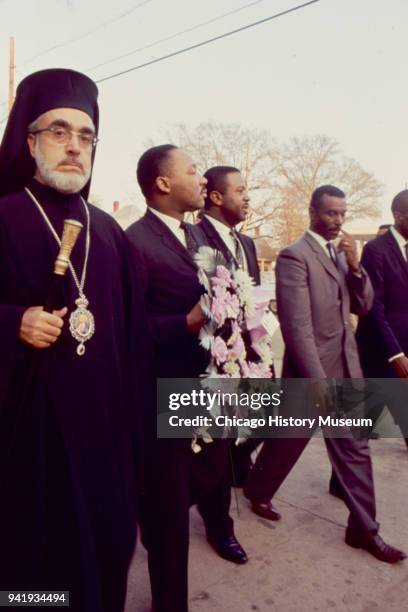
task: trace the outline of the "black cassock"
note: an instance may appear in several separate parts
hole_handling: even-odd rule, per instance
[[[129,338],[137,333],[136,326],[144,326],[142,305],[129,286],[126,240],[121,230],[109,215],[90,205],[91,243],[85,290],[96,325],[95,335],[87,342],[85,356],[76,355],[77,343],[69,332],[68,315],[74,309],[78,293],[69,270],[65,278],[63,304],[69,308],[62,335],[52,347],[38,351],[22,344],[18,338],[21,315],[27,307],[43,305],[49,292],[58,245],[35,205],[24,191],[0,199],[0,575],[0,590],[71,590],[71,610],[85,612],[120,612],[124,604],[127,570],[135,545],[134,451],[135,407],[129,400],[128,360]],[[63,195],[33,180],[28,186],[42,205],[60,236],[65,218],[77,219],[85,225],[70,257],[80,278],[85,252],[86,216],[79,194]],[[36,357],[35,376],[26,394],[27,383],[34,353]],[[143,347],[143,338],[138,336],[139,349]],[[131,309],[133,323],[128,322]]]

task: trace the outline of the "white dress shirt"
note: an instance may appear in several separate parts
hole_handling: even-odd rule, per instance
[[[158,217],[170,230],[175,236],[182,244],[187,249],[186,239],[184,230],[180,226],[181,222],[177,219],[171,216],[162,213],[158,211],[152,207],[148,207],[149,211],[150,211]]]
[[[322,236],[318,234],[310,229],[305,230],[318,242],[329,259],[333,261],[328,249],[327,245],[330,243],[332,247],[338,256],[338,251],[333,241],[328,241]],[[360,278],[362,277],[361,269],[358,271],[352,271],[352,274]]]
[[[328,250],[327,245],[330,242],[335,250],[337,250],[333,242],[327,240],[324,237],[310,229],[305,230],[315,239],[322,248],[327,257],[331,260],[331,257]]]
[[[219,221],[208,215],[205,215],[205,217],[213,226],[229,250],[235,258],[236,252],[235,242],[230,232],[232,228]],[[239,238],[238,239],[239,247],[241,251],[243,263],[243,269],[248,272],[248,263],[246,255]]]

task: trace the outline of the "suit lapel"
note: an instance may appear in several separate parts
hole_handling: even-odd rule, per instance
[[[195,269],[198,269],[196,264],[190,256],[187,250],[173,233],[154,213],[149,210],[146,211],[144,219],[152,231],[159,236],[164,246],[176,253],[186,261],[191,266]]]
[[[243,236],[239,233],[237,233],[241,246],[244,252],[248,268],[248,272],[251,277],[255,279],[256,276],[255,267],[253,264],[253,254],[249,247],[249,245],[247,241],[243,239]]]
[[[214,227],[211,222],[206,219],[204,214],[199,225],[202,229],[212,247],[220,251],[224,257],[228,262],[235,262],[235,258]]]
[[[387,245],[387,250],[393,254],[401,269],[403,274],[408,280],[408,262],[404,258],[401,252],[399,245],[390,231],[385,234],[384,239]]]
[[[303,238],[312,249],[314,252],[317,258],[328,274],[334,278],[342,288],[343,284],[338,270],[336,266],[332,260],[323,252],[322,248],[314,238],[309,234],[306,231]],[[339,254],[340,264],[342,265],[341,258],[341,253]]]

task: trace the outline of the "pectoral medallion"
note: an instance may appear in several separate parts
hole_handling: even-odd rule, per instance
[[[84,355],[85,351],[85,342],[91,339],[95,331],[95,320],[93,315],[90,310],[87,309],[89,303],[85,296],[80,296],[75,302],[77,309],[71,313],[69,321],[70,325],[70,332],[74,339],[79,343],[76,350],[77,354],[80,356]]]

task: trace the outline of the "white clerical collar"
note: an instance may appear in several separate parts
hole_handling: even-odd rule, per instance
[[[221,236],[222,237],[227,239],[231,236],[230,235],[232,228],[231,227],[226,225],[218,220],[208,215],[205,215],[205,218],[213,225],[216,230]]]
[[[149,206],[148,209],[160,219],[173,233],[177,235],[179,233],[181,221],[169,215],[163,213],[159,211],[154,208]]]
[[[324,237],[308,228],[306,232],[314,238],[317,243],[321,246],[326,255],[330,258],[330,255],[328,250],[327,245],[330,242],[334,246],[333,242],[330,241],[324,238]]]

